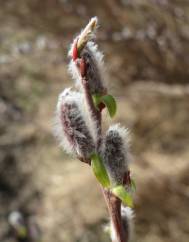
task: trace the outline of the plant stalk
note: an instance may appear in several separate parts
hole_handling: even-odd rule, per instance
[[[123,231],[122,219],[121,214],[121,200],[114,195],[110,190],[102,188],[102,190],[108,209],[112,224],[113,224],[116,235],[116,240],[111,242],[128,242],[128,235],[126,235],[127,231]],[[100,150],[102,142],[102,138],[101,111],[96,108],[94,104],[92,96],[90,92],[89,84],[86,75],[86,68],[85,61],[82,57],[80,60],[80,64],[76,63],[77,66],[80,71],[85,98],[90,112],[91,113],[91,117],[94,121],[96,125],[97,135],[97,142],[96,149],[97,153],[100,153]],[[86,27],[80,35],[79,38],[76,43],[76,51],[79,55],[78,57],[80,58],[80,54],[82,50],[90,39],[92,35],[92,32],[96,29],[97,23],[97,19],[93,18]],[[80,160],[89,164],[89,166],[91,162],[87,160],[87,161],[80,158]]]
[[[112,224],[113,224],[116,234],[117,240],[111,242],[128,242],[127,236],[125,234],[123,230],[121,214],[121,200],[118,198],[109,190],[102,188],[102,190],[108,209]],[[100,148],[102,140],[102,136],[101,117],[101,113],[99,110],[98,111],[94,105],[91,93],[90,93],[88,81],[85,75],[82,78],[82,82],[84,90],[85,97],[90,111],[91,111],[91,115],[93,119],[94,119],[97,126],[97,128],[96,126],[98,132],[97,137],[97,146],[96,148],[98,153],[100,150]]]

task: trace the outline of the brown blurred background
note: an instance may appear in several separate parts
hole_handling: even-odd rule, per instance
[[[42,242],[110,242],[108,235],[104,233],[103,228],[107,221],[107,211],[98,185],[89,168],[80,162],[65,155],[59,148],[52,134],[53,116],[58,95],[64,87],[72,85],[71,79],[67,72],[67,50],[73,38],[92,16],[98,16],[100,23],[98,42],[105,55],[108,84],[111,93],[115,95],[118,101],[118,113],[113,122],[120,122],[130,128],[132,135],[132,152],[134,156],[132,171],[137,183],[137,191],[135,197],[135,241],[146,242],[189,242],[189,236],[189,71],[189,0],[99,0],[94,1],[78,0],[0,0],[0,189],[0,242],[15,242],[9,231],[7,217],[11,211],[20,210],[27,218],[32,217],[42,230]]]

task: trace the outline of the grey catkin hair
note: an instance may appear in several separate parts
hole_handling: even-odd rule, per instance
[[[133,234],[135,233],[133,233],[134,227],[134,213],[132,209],[128,207],[124,207],[122,204],[121,209],[122,222],[123,224],[124,230],[127,234],[128,238],[128,241],[132,241],[134,236]]]
[[[67,153],[75,153],[78,157],[89,158],[90,154],[95,150],[94,142],[91,134],[87,126],[87,122],[85,121],[85,117],[81,109],[83,105],[82,104],[82,96],[81,94],[70,89],[66,89],[59,97],[59,100],[57,106],[56,125],[57,129],[56,133],[59,139],[61,145]]]
[[[103,55],[99,50],[98,52],[98,47],[93,41],[89,41],[81,52],[80,54],[80,58],[83,58],[85,62],[86,66],[86,77],[88,81],[91,94],[104,94],[106,93],[106,89],[103,78],[105,71],[104,63],[103,59]],[[81,80],[81,76],[79,71],[77,65],[73,59],[71,59],[69,65],[69,71],[73,79],[78,87],[82,87]],[[69,55],[70,57],[73,50],[74,44],[71,45],[71,50],[69,51]]]
[[[85,61],[87,67],[86,76],[86,77],[88,81],[91,94],[104,94],[106,91],[106,87],[105,89],[104,84],[102,78],[101,71],[103,64],[103,58],[102,54],[98,51],[97,50],[97,46],[91,41],[92,42],[88,42],[88,43],[81,53],[81,58],[82,56]]]
[[[118,124],[111,126],[110,127],[106,134],[103,142],[103,146],[102,151],[104,163],[108,172],[110,178],[112,183],[116,185],[123,184],[124,175],[128,170],[128,166],[130,162],[130,157],[128,140],[129,140],[128,136],[128,132],[126,129],[122,127]]]

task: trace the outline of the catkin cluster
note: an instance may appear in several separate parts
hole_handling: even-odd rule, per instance
[[[59,96],[56,111],[56,136],[57,136],[61,146],[66,152],[76,156],[83,160],[90,162],[91,155],[97,152],[101,159],[106,170],[112,186],[121,185],[125,185],[125,176],[129,173],[130,154],[129,152],[128,131],[119,124],[111,125],[101,139],[100,147],[98,147],[98,137],[97,136],[99,128],[95,119],[94,114],[88,106],[89,104],[86,95],[87,91],[92,98],[95,95],[101,96],[106,95],[108,91],[104,81],[104,65],[103,56],[95,43],[95,31],[97,27],[97,18],[92,18],[88,25],[86,27],[74,40],[69,51],[68,55],[70,59],[69,68],[74,84],[72,88],[66,88]],[[123,226],[129,227],[130,221],[126,218],[130,210],[126,210],[122,207]],[[115,237],[112,227],[111,237]],[[86,90],[85,81],[88,85],[88,90]],[[93,103],[98,112],[98,107]]]

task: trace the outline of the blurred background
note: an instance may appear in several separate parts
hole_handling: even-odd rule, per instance
[[[41,242],[109,242],[109,236],[103,232],[103,227],[108,221],[108,213],[99,187],[89,168],[84,164],[65,155],[58,146],[52,133],[53,118],[58,94],[66,87],[72,85],[72,81],[67,72],[68,59],[67,54],[68,48],[73,38],[92,16],[98,16],[100,23],[98,42],[105,55],[108,86],[111,94],[116,96],[118,103],[118,113],[113,122],[119,122],[131,129],[133,161],[132,172],[137,184],[137,191],[134,198],[135,204],[135,241],[146,242],[185,242],[189,241],[189,98],[189,0],[99,0],[94,1],[78,0],[0,0],[0,164],[0,242],[14,242],[16,237],[10,228],[8,217],[12,211],[20,211],[26,221],[33,221],[40,229],[42,237]]]

